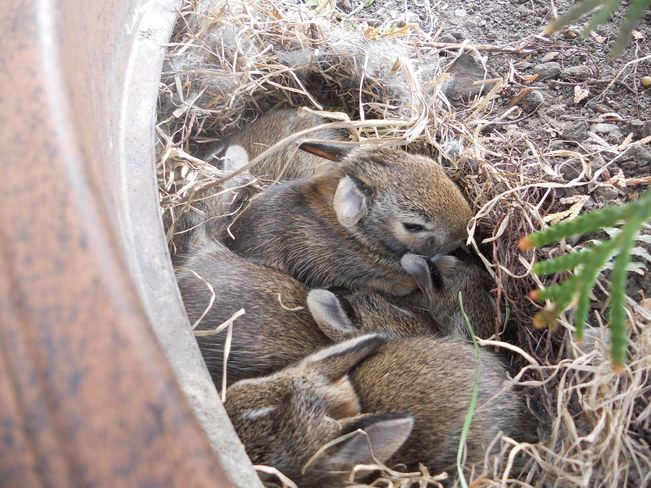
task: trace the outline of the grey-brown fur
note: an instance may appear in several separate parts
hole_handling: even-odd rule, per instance
[[[332,425],[326,427],[328,417],[338,420],[339,425],[346,426],[349,416],[380,414],[392,414],[398,417],[413,416],[415,422],[408,438],[394,453],[383,460],[389,466],[399,463],[412,467],[422,462],[435,472],[450,468],[456,457],[460,435],[478,370],[480,375],[478,401],[467,443],[468,462],[480,461],[488,444],[500,431],[517,439],[527,437],[522,405],[518,396],[507,388],[502,392],[506,372],[497,357],[487,350],[481,350],[478,366],[472,346],[452,340],[425,337],[390,340],[374,334],[344,342],[315,353],[300,362],[268,377],[236,383],[227,391],[226,408],[253,462],[274,465],[304,487],[338,487],[346,473],[325,482],[320,473],[302,474],[301,469],[309,458],[325,444],[343,432]],[[347,376],[325,377],[324,373],[334,369],[324,358],[338,358],[340,368],[350,366]],[[363,358],[359,357],[360,343],[374,340],[379,341]],[[262,413],[258,416],[246,415],[246,411]]]
[[[210,283],[216,293],[213,305],[198,325],[197,330],[212,330],[227,320],[237,311],[244,308],[246,313],[234,321],[232,344],[227,364],[227,380],[229,384],[240,379],[268,374],[304,357],[319,348],[332,342],[318,329],[305,305],[306,289],[304,285],[283,273],[259,265],[236,256],[218,244],[208,243],[200,250],[196,250],[177,272],[177,279],[188,317],[193,324],[209,306],[212,294],[206,284],[189,270],[193,271]],[[216,384],[221,388],[224,342],[226,335],[225,331],[218,335],[196,338],[212,377]]]
[[[389,462],[415,467],[422,461],[434,472],[451,469],[455,461],[462,427],[469,404],[478,369],[480,373],[478,402],[467,440],[467,459],[471,462],[483,460],[484,450],[500,431],[509,436],[522,439],[527,426],[523,413],[524,405],[512,390],[496,395],[503,388],[506,377],[505,369],[500,360],[488,350],[482,348],[478,366],[472,346],[450,339],[422,338],[406,338],[388,343],[351,372],[350,376],[364,412],[408,412],[414,415],[415,423],[411,436]]]
[[[294,109],[269,111],[250,123],[245,124],[243,128],[230,136],[223,142],[209,149],[205,159],[221,168],[220,156],[227,147],[233,145],[238,145],[244,148],[250,161],[267,149],[283,139],[296,133],[329,122],[322,117],[308,113],[302,113]],[[332,162],[309,153],[299,150],[299,144],[307,139],[328,140],[344,140],[344,136],[339,131],[332,129],[322,129],[309,133],[286,145],[276,153],[266,158],[251,168],[250,173],[261,178],[278,181],[309,177],[314,175],[333,166]]]
[[[447,329],[440,326],[421,305],[425,300],[420,298],[408,297],[398,297],[382,293],[357,291],[337,287],[336,289],[312,289],[307,296],[307,306],[319,327],[336,343],[355,336],[372,332],[381,332],[391,338],[444,334]]]
[[[355,464],[373,462],[368,446],[370,440],[376,458],[386,460],[402,443],[410,433],[413,421],[410,415],[362,415],[356,395],[345,373],[387,341],[382,336],[372,335],[349,340],[340,355],[338,344],[315,354],[279,372],[263,378],[240,381],[229,387],[226,393],[225,408],[252,462],[274,466],[303,488],[339,488],[350,470]],[[349,435],[314,459],[319,449],[344,435]],[[357,431],[365,427],[365,432]]]
[[[496,313],[495,303],[491,293],[493,282],[489,274],[481,265],[462,253],[460,258],[452,256],[441,256],[429,259],[419,256],[404,255],[401,261],[405,269],[412,272],[422,292],[415,301],[428,310],[437,322],[442,335],[470,338],[470,332],[464,318],[459,301],[459,293],[461,292],[464,310],[470,322],[474,334],[485,339],[494,333]]]
[[[425,310],[421,310],[398,298],[345,290],[336,290],[336,294],[325,290],[312,292],[312,300],[306,301],[308,290],[303,284],[285,274],[239,257],[217,243],[206,242],[203,247],[194,251],[185,263],[177,268],[178,285],[191,323],[196,322],[210,305],[212,294],[206,283],[211,285],[215,293],[214,302],[199,324],[196,330],[213,330],[227,320],[237,311],[244,308],[246,313],[234,321],[230,353],[227,363],[227,384],[241,379],[268,374],[284,367],[331,343],[331,339],[336,341],[370,332],[383,331],[395,337],[432,334],[440,330]],[[224,344],[226,331],[216,335],[196,338],[214,382],[221,388]],[[329,322],[338,321],[330,330],[331,337],[325,335],[312,317],[321,313],[340,313]],[[338,328],[338,322],[345,322],[345,330]]]
[[[345,286],[349,288],[382,291],[398,295],[407,294],[416,288],[416,283],[400,266],[400,257],[408,252],[430,256],[451,251],[463,240],[471,213],[469,206],[458,189],[433,160],[394,149],[366,150],[357,147],[351,151],[336,168],[308,179],[287,182],[271,187],[254,197],[230,227],[234,238],[227,237],[225,243],[238,254],[287,273],[311,287]],[[428,228],[422,232],[409,232],[405,224],[421,224]]]

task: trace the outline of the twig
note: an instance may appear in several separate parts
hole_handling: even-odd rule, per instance
[[[427,47],[439,49],[473,49],[482,52],[486,52],[503,53],[523,55],[536,53],[538,51],[534,49],[529,49],[523,46],[517,47],[498,46],[494,45],[484,44],[451,43],[440,42],[427,42],[422,44],[423,47]]]

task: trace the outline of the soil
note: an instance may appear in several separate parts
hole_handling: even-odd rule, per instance
[[[589,18],[565,30],[547,37],[551,42],[529,48],[535,52],[525,55],[482,53],[493,77],[508,73],[510,64],[523,77],[538,74],[538,79],[526,85],[534,89],[527,99],[532,113],[519,126],[520,130],[526,129],[539,138],[556,138],[560,148],[586,142],[590,132],[598,134],[611,143],[621,142],[630,132],[637,139],[651,135],[651,89],[644,89],[641,83],[642,77],[651,75],[651,58],[640,62],[626,70],[612,87],[608,85],[629,62],[651,55],[651,11],[636,29],[637,38],[616,60],[609,57],[624,13],[621,8],[611,21],[586,38],[580,35]],[[376,18],[417,21],[423,29],[440,29],[439,40],[443,42],[519,46],[528,38],[541,33],[552,17],[552,4],[560,14],[566,11],[575,1],[503,0],[444,0],[436,6],[435,19],[421,5],[397,0],[377,1],[361,9]],[[626,177],[651,175],[651,151],[647,145],[625,155],[618,164]],[[574,103],[576,86],[589,92],[582,102]],[[503,93],[501,99],[505,107],[512,99],[511,93]],[[621,120],[615,116],[603,116],[610,113],[621,116]]]

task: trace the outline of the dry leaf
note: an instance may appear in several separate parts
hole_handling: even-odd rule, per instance
[[[518,92],[507,105],[508,108],[515,106],[522,102],[523,99],[533,91],[533,88],[529,87],[526,87]]]
[[[578,37],[581,33],[575,29],[569,28],[568,28],[562,31],[562,35],[566,38],[572,39]]]
[[[400,69],[402,63],[401,62],[400,58],[396,58],[396,59],[392,66],[390,70],[391,73],[394,74]]]
[[[589,120],[589,122],[594,123],[602,123],[623,122],[624,118],[620,115],[614,112],[608,112],[600,114],[598,117]]]
[[[577,104],[589,96],[589,90],[586,88],[581,87],[580,85],[576,85],[574,88],[574,103]]]
[[[591,35],[595,40],[597,42],[600,44],[603,44],[606,40],[606,38],[598,34],[594,31],[593,32],[592,30]]]
[[[540,62],[543,63],[547,62],[552,61],[558,57],[560,53],[556,51],[551,51],[546,54],[541,58]]]
[[[539,74],[531,74],[533,75],[520,76],[524,83],[530,83],[536,80],[539,76]]]
[[[373,39],[377,37],[378,33],[377,29],[373,27],[367,27],[363,32],[364,36],[369,39]]]
[[[572,203],[572,205],[569,209],[545,216],[543,219],[545,222],[554,224],[559,222],[572,220],[577,217],[590,198],[588,195],[575,195],[577,196],[567,197],[560,200],[561,203]]]

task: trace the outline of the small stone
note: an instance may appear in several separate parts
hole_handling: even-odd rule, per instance
[[[459,8],[454,10],[454,15],[457,17],[464,17],[467,15],[467,11],[465,9]]]
[[[553,78],[557,77],[561,72],[561,67],[560,63],[556,62],[548,62],[546,63],[542,63],[537,65],[533,67],[533,72],[538,75],[537,81],[542,81],[546,79]]]
[[[630,118],[629,124],[636,129],[639,129],[643,127],[644,123],[645,122],[641,119],[637,118],[632,118],[631,120]]]
[[[619,197],[619,191],[613,187],[608,185],[598,186],[600,187],[595,188],[594,193],[597,197],[609,203]]]
[[[460,32],[455,31],[450,33],[457,41],[460,41],[464,39],[464,34]]]
[[[453,104],[469,99],[480,94],[484,88],[482,84],[477,82],[482,80],[484,76],[484,69],[470,54],[461,54],[456,60],[449,69],[449,73],[452,77],[452,81],[447,90],[446,94]]]
[[[566,181],[570,181],[576,178],[580,175],[583,170],[583,165],[580,159],[573,158],[568,160],[560,166],[559,170],[561,174]]]
[[[651,151],[645,147],[640,145],[636,145],[631,147],[627,152],[627,160],[620,163],[620,166],[625,173],[626,174],[636,176],[637,172],[648,173],[648,168],[651,168]]]
[[[477,24],[474,20],[470,19],[463,21],[463,27],[470,29],[473,29],[477,28]]]
[[[523,111],[528,114],[534,112],[544,101],[544,97],[540,91],[532,91],[521,101],[520,105]]]
[[[351,11],[352,9],[352,5],[350,1],[351,0],[338,0],[336,3],[337,7],[341,9],[343,11],[347,13]]]
[[[602,123],[598,123],[600,124],[595,124],[590,127],[590,131],[600,134],[607,134],[611,133],[616,130],[619,131],[618,126],[614,124]]]
[[[439,37],[438,41],[442,43],[456,44],[457,43],[457,39],[452,35],[448,33],[446,33]]]
[[[643,137],[646,137],[651,135],[651,120],[647,120],[644,124],[642,128],[642,133]]]
[[[567,111],[567,106],[564,104],[555,104],[546,108],[545,113],[547,116],[552,117],[556,117],[566,113]]]
[[[542,62],[540,63],[546,63],[552,61],[558,57],[560,53],[556,51],[551,51],[543,56],[540,61]]]
[[[405,21],[408,23],[413,23],[411,24],[417,23],[421,20],[420,19],[419,15],[415,12],[407,12],[405,15]]]
[[[604,138],[609,142],[612,144],[620,144],[624,141],[624,136],[622,132],[618,129],[612,131],[607,134],[605,134]]]
[[[607,113],[612,111],[612,109],[606,105],[604,104],[598,103],[594,105],[594,107],[595,111],[604,114],[602,113]]]
[[[574,121],[563,124],[560,126],[560,135],[565,139],[575,141],[580,143],[584,141],[588,136],[588,123],[584,120],[580,120],[578,121]]]
[[[576,66],[569,66],[562,69],[561,73],[561,77],[565,79],[580,80],[585,80],[593,76],[589,67],[584,65],[578,65]]]
[[[643,137],[642,133],[644,128],[644,121],[638,118],[633,118],[626,121],[627,123],[625,124],[624,131],[626,133],[633,133],[635,139],[639,139]]]

